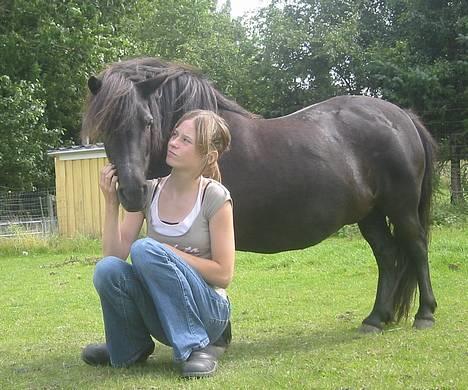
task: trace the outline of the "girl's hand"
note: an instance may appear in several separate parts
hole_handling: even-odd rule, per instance
[[[114,165],[109,163],[105,165],[102,169],[100,173],[100,178],[99,185],[102,192],[104,196],[106,203],[112,205],[112,204],[117,205],[119,204],[116,185],[118,180],[116,173],[116,169]]]

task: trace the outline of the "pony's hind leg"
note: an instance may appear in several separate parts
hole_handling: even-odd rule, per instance
[[[417,216],[411,217],[407,214],[402,221],[395,222],[395,235],[399,243],[405,251],[415,269],[419,290],[419,307],[415,316],[414,327],[418,329],[423,329],[432,327],[435,322],[434,313],[437,305],[432,288],[428,260],[428,245],[426,232],[421,225]]]
[[[394,306],[393,297],[397,276],[395,266],[396,257],[398,256],[398,249],[394,238],[391,232],[385,214],[375,210],[358,223],[361,233],[369,244],[377,261],[378,269],[378,279],[375,303],[371,312],[363,321],[360,331],[366,333],[382,331],[383,326],[393,320]]]

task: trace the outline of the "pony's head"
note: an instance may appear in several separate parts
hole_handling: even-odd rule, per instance
[[[157,105],[154,100],[148,97],[144,79],[139,80],[137,72],[125,71],[124,66],[116,66],[108,69],[97,77],[92,76],[88,81],[89,93],[83,121],[83,129],[82,134],[90,137],[93,141],[98,139],[103,140],[108,158],[116,167],[119,179],[118,194],[121,204],[129,211],[137,211],[143,209],[147,189],[145,176],[152,151],[160,151],[162,143],[162,132],[157,130],[160,119]]]
[[[227,99],[216,90],[209,81],[189,67],[167,63],[154,58],[140,58],[114,63],[96,77],[92,76],[88,81],[89,92],[84,114],[82,136],[89,137],[92,141],[103,140],[108,159],[116,166],[118,178],[118,194],[120,202],[127,211],[139,211],[145,207],[147,187],[146,178],[167,174],[169,170],[165,163],[165,158],[168,140],[173,127],[179,118],[186,112],[196,109],[204,109],[218,112],[218,107],[224,110],[234,111],[246,116],[252,115],[235,103]]]

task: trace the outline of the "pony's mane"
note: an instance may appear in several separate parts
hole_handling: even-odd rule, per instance
[[[110,132],[117,132],[129,127],[136,118],[138,101],[135,83],[158,78],[162,81],[149,98],[149,105],[154,117],[154,129],[159,129],[164,139],[169,134],[178,119],[186,112],[196,109],[205,109],[217,112],[222,111],[228,111],[236,113],[248,118],[253,118],[257,117],[220,93],[209,80],[196,70],[186,65],[166,62],[156,58],[137,58],[112,64],[97,77],[101,81],[99,92],[95,94],[89,93],[84,111],[82,132],[82,136],[88,136],[92,140],[103,138]]]

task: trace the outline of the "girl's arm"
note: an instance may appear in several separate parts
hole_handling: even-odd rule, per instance
[[[123,221],[120,224],[119,215],[119,203],[116,190],[117,177],[115,167],[111,164],[107,164],[101,171],[100,180],[99,184],[105,200],[105,214],[103,230],[103,236],[102,243],[104,256],[114,256],[124,260],[128,257],[131,245],[137,238],[143,222],[144,216],[142,212],[125,212]]]

